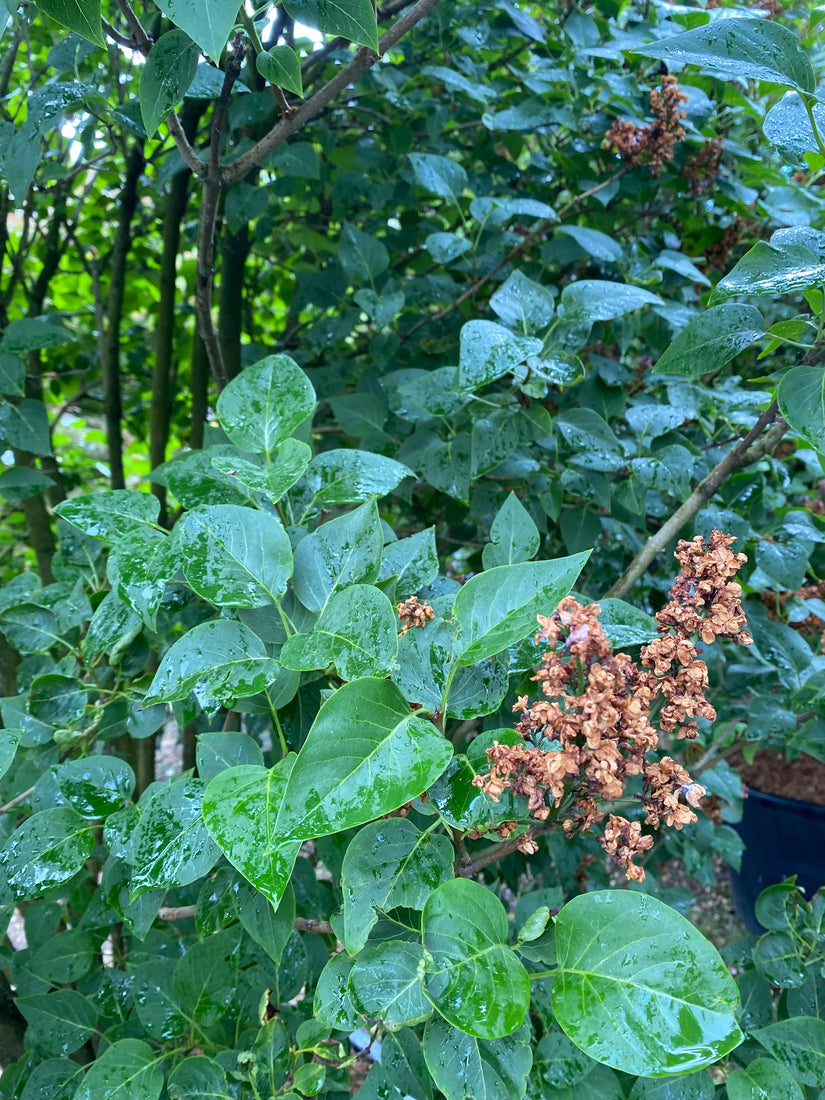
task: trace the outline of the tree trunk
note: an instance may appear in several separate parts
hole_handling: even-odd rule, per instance
[[[125,488],[123,463],[122,408],[120,377],[120,336],[127,263],[131,241],[131,225],[138,202],[138,185],[145,163],[142,143],[136,141],[127,157],[126,172],[120,199],[118,227],[110,259],[110,279],[106,312],[106,330],[101,344],[102,358],[101,366],[104,396],[104,408],[111,487],[115,489]]]
[[[218,323],[219,336],[227,377],[231,379],[237,376],[241,369],[241,339],[243,324],[243,312],[245,267],[250,246],[248,225],[244,224],[236,233],[225,232],[222,239]]]

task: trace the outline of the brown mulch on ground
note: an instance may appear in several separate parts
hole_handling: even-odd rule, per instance
[[[731,757],[729,762],[740,774],[744,783],[748,786],[767,794],[777,795],[825,806],[825,764],[805,754],[790,762],[768,750],[760,750],[756,755],[752,764],[745,763],[741,756]]]

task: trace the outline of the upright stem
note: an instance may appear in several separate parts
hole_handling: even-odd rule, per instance
[[[220,280],[218,299],[218,328],[221,348],[228,379],[235,377],[241,370],[241,345],[245,280],[245,268],[250,246],[248,224],[245,223],[236,233],[225,232],[222,240]]]
[[[131,241],[131,227],[138,200],[138,184],[145,164],[142,144],[136,141],[127,157],[126,174],[121,193],[117,231],[110,259],[110,279],[106,311],[106,328],[101,345],[102,358],[101,369],[103,385],[107,443],[110,471],[110,483],[113,489],[125,488],[125,480],[123,464],[122,411],[120,376],[120,336],[127,263]]]

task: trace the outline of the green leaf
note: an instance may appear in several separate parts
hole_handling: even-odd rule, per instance
[[[278,676],[279,663],[268,656],[263,642],[248,627],[236,621],[218,620],[196,625],[167,650],[154,677],[144,700],[145,704],[183,700],[193,693],[204,710],[213,712],[223,705],[231,708],[236,699],[260,693]]]
[[[378,53],[378,37],[375,10],[370,0],[288,0],[284,5],[287,11],[294,19],[327,35],[338,35],[356,43],[364,45]]]
[[[341,886],[343,897],[340,935],[348,953],[353,957],[363,948],[379,914],[398,908],[421,909],[432,890],[453,877],[454,850],[447,837],[419,831],[409,819],[393,818],[368,824],[351,840],[344,857],[341,873]]]
[[[18,354],[6,352],[0,352],[0,394],[23,397],[25,390],[26,368],[24,362]]]
[[[820,367],[797,366],[791,368],[783,374],[777,393],[777,398],[782,415],[788,422],[792,429],[800,435],[819,453],[825,454],[825,371]]]
[[[328,509],[337,505],[362,502],[370,496],[383,497],[397,487],[404,478],[414,476],[414,472],[403,464],[387,457],[355,449],[337,449],[316,455],[309,464],[301,481],[293,491],[294,507],[297,513],[318,509]]]
[[[346,954],[338,954],[331,957],[320,974],[314,996],[313,1011],[316,1019],[330,1028],[349,1031],[359,1026],[360,1018],[349,996],[349,978],[353,964]]]
[[[558,226],[557,232],[570,237],[578,244],[581,249],[595,259],[613,263],[620,261],[623,257],[624,251],[621,245],[612,237],[600,231],[583,226],[573,225]]]
[[[290,357],[285,355],[269,356],[244,370],[225,387],[218,399],[217,410],[221,425],[233,443],[242,451],[265,455],[269,464],[273,462],[278,446],[291,435],[295,428],[314,412],[316,399],[314,390],[306,375]]]
[[[229,731],[227,732],[209,732],[198,735],[196,753],[197,770],[199,777],[208,783],[211,779],[225,769],[242,765],[251,765],[264,766],[263,754],[258,744],[248,734]]]
[[[159,514],[160,502],[154,495],[136,490],[108,490],[63,501],[54,508],[55,512],[89,537],[103,539],[115,543],[122,539],[141,539],[147,534],[147,527],[155,529]]]
[[[410,712],[409,705],[395,686],[384,679],[364,678],[342,685],[320,709],[288,780],[279,817],[279,831],[284,839],[303,840],[336,833],[390,813],[423,792],[442,773],[452,755],[452,746],[425,717]]]
[[[532,337],[518,336],[494,322],[479,320],[466,322],[462,327],[460,335],[459,368],[459,387],[462,392],[470,392],[480,388],[514,370],[531,356],[539,354],[542,349],[542,341]]]
[[[303,89],[300,62],[294,50],[286,45],[275,45],[257,54],[256,59],[256,67],[261,76],[272,84],[281,87],[285,90],[302,97]]]
[[[202,941],[191,944],[183,957],[176,964],[172,980],[172,992],[178,1003],[187,1007],[187,1012],[203,1027],[209,1027],[219,1022],[225,1015],[233,999],[238,980],[237,954],[240,932],[236,927],[208,936]]]
[[[72,928],[49,938],[43,945],[35,949],[28,966],[30,972],[55,985],[61,985],[76,982],[99,964],[100,952],[100,944],[98,939],[88,933],[77,928]]]
[[[50,725],[75,727],[83,718],[89,698],[89,692],[76,678],[53,673],[49,673],[35,678],[32,683],[29,704],[29,713],[38,720]]]
[[[788,163],[803,164],[807,152],[818,152],[817,139],[803,101],[796,92],[788,93],[768,111],[763,124],[764,135],[778,150]],[[825,104],[816,101],[813,105],[813,113],[816,126],[820,136],[825,135]]]
[[[113,592],[108,592],[97,607],[91,620],[83,644],[84,654],[88,660],[108,651],[109,663],[116,664],[123,650],[128,647],[142,629],[141,619]]]
[[[723,70],[725,74],[733,77],[769,81],[810,93],[814,91],[815,79],[811,62],[796,33],[786,26],[767,19],[745,16],[734,19],[718,20],[657,43],[640,48],[634,47],[634,52],[665,61],[670,66],[694,64]]]
[[[57,807],[40,811],[29,818],[14,832],[0,852],[0,865],[6,873],[8,883],[17,899],[24,900],[32,899],[68,881],[83,867],[94,847],[94,840],[90,826],[75,810],[65,807]]]
[[[152,958],[147,961],[129,965],[135,1009],[138,1018],[149,1037],[159,1040],[168,1040],[178,1038],[184,1035],[189,1025],[186,1011],[173,994],[172,989],[173,969],[166,958]]]
[[[37,7],[56,22],[98,46],[105,48],[106,44],[102,32],[100,0],[38,0]]]
[[[7,446],[38,455],[50,455],[52,451],[48,415],[42,402],[25,397],[19,404],[4,402],[0,404],[0,438]]]
[[[270,457],[271,465],[263,466],[237,455],[220,454],[212,457],[212,466],[226,476],[228,480],[240,485],[246,490],[262,493],[273,503],[277,503],[303,474],[312,456],[311,448],[305,443],[290,437],[278,446]]]
[[[471,578],[458,592],[452,612],[460,625],[458,662],[462,665],[469,665],[500,652],[522,640],[537,627],[537,614],[551,615],[561,599],[569,593],[589,556],[589,551],[551,561],[527,562],[493,568]]]
[[[295,917],[295,899],[293,889],[288,886],[276,909],[268,898],[246,881],[241,881],[235,889],[237,910],[241,924],[252,939],[263,948],[273,961],[280,964],[284,950],[293,932]]]
[[[383,242],[357,229],[353,225],[345,224],[342,230],[338,253],[338,257],[345,274],[351,281],[371,283],[389,267],[389,253]]]
[[[49,1058],[36,1065],[27,1079],[24,1090],[20,1095],[22,1100],[73,1100],[79,1078],[85,1069],[70,1059],[58,1058]]]
[[[253,608],[276,602],[284,592],[292,570],[292,551],[288,535],[276,517],[257,510],[231,505],[216,505],[187,512],[178,525],[179,545],[185,576],[191,587],[202,597],[219,606]]]
[[[456,162],[445,157],[426,153],[410,153],[409,158],[416,182],[420,187],[453,203],[458,204],[463,192],[468,185],[468,177],[464,168]]]
[[[56,784],[73,809],[83,817],[89,819],[102,818],[123,807],[124,802],[131,798],[135,788],[135,776],[128,763],[113,756],[90,756],[82,759],[66,761],[51,768]]]
[[[759,240],[738,262],[729,274],[718,283],[711,295],[711,302],[718,302],[737,294],[770,295],[786,294],[793,290],[806,289],[820,285],[825,279],[825,234],[804,226],[775,230],[769,243]]]
[[[436,1015],[426,1025],[423,1042],[423,1051],[427,1066],[437,1087],[447,1100],[523,1100],[526,1089],[526,1079],[532,1063],[529,1025],[526,1024],[513,1034],[494,1041],[480,1040],[451,1025]]]
[[[56,619],[52,611],[30,604],[22,603],[3,612],[0,618],[0,628],[11,644],[23,654],[38,653],[49,649],[56,643],[61,642]]]
[[[127,1038],[118,1040],[105,1050],[90,1067],[75,1095],[74,1100],[157,1100],[163,1088],[164,1080],[161,1064],[148,1044],[138,1039]]]
[[[181,102],[195,75],[200,57],[200,49],[186,33],[176,27],[161,36],[153,45],[140,72],[140,109],[147,137],[152,137],[157,130],[160,122]]]
[[[374,499],[354,510],[327,522],[299,542],[294,555],[294,591],[301,603],[310,611],[322,611],[335,590],[358,582],[371,583],[378,579],[383,541],[383,533],[376,503]]]
[[[716,370],[765,335],[763,317],[756,308],[746,305],[728,303],[708,308],[688,323],[656,362],[655,372],[697,377]]]
[[[366,585],[352,585],[331,597],[311,633],[293,635],[284,645],[278,658],[285,667],[298,670],[322,670],[334,662],[342,679],[350,681],[363,676],[383,676],[388,674],[394,663],[398,646],[398,625],[394,610],[388,598],[377,588]]]
[[[567,284],[561,295],[561,303],[565,322],[576,321],[590,322],[612,320],[634,311],[647,304],[663,304],[660,297],[642,288],[631,285],[602,280],[582,280]]]
[[[426,980],[427,993],[440,1013],[447,1021],[470,1035],[489,1040],[501,1038],[516,1031],[523,1024],[530,1002],[530,980],[524,967],[508,944],[509,928],[507,914],[498,898],[485,886],[463,877],[440,885],[425,902],[422,917],[423,943],[432,957]]]
[[[424,962],[424,949],[419,943],[390,941],[360,952],[350,973],[349,984],[351,998],[359,1010],[370,1017],[379,1017],[387,1028],[393,1030],[422,1021],[432,1014],[432,1005],[423,990]]]
[[[552,989],[553,1012],[567,1036],[592,1057],[623,1072],[653,1077],[699,1069],[725,1056],[743,1040],[735,1019],[739,992],[716,949],[684,918],[654,897],[623,891],[600,891],[578,896],[566,904],[555,920],[558,965]]]
[[[140,816],[135,833],[131,890],[131,898],[152,889],[185,886],[206,874],[216,862],[220,854],[217,846],[211,841],[201,816],[201,805],[206,784],[200,779],[180,777],[167,783],[155,785],[140,801]]]
[[[228,1094],[228,1085],[223,1067],[213,1059],[202,1055],[197,1055],[185,1058],[175,1066],[167,1081],[167,1090],[171,1100],[223,1100]]]
[[[75,990],[59,990],[46,994],[37,994],[16,999],[16,1004],[28,1023],[27,1038],[29,1042],[53,1053],[70,1054],[79,1049],[96,1030],[97,1013],[88,1000]]]
[[[617,652],[634,645],[646,645],[658,637],[657,623],[653,617],[620,599],[607,598],[599,601],[601,611],[599,621],[613,648]]]
[[[189,36],[200,48],[203,52],[217,64],[231,32],[236,23],[239,5],[236,0],[209,0],[208,5],[196,0],[159,0],[158,7],[172,22]]]
[[[435,527],[430,527],[411,536],[391,542],[384,547],[381,567],[378,580],[381,582],[395,578],[393,597],[396,601],[406,599],[434,581],[440,571],[435,540]]]
[[[507,691],[508,677],[504,664],[487,660],[465,667],[455,668],[455,624],[439,620],[422,628],[414,628],[401,637],[398,644],[398,666],[392,678],[409,702],[419,704],[431,710],[442,708],[447,691],[446,714],[450,717],[465,719],[481,717],[498,709]]]
[[[707,1071],[703,1070],[694,1073],[674,1078],[637,1078],[627,1100],[685,1100],[686,1096],[693,1100],[713,1100],[716,1093],[713,1080]],[[730,1076],[726,1076],[726,1083],[729,1088]],[[728,1100],[732,1100],[732,1093],[728,1091]]]
[[[534,557],[540,547],[540,537],[538,529],[530,515],[513,492],[511,491],[493,521],[490,530],[490,543],[483,548],[482,560],[485,571],[495,567],[510,565],[526,561]]]
[[[803,1084],[825,1089],[825,1021],[815,1017],[800,1016],[782,1020],[763,1028],[753,1030],[750,1034],[796,1077]]]
[[[466,504],[469,500],[472,472],[472,438],[468,432],[461,431],[456,433],[449,441],[443,442],[435,438],[421,454],[417,465],[422,477],[434,487]]]
[[[530,332],[547,327],[552,319],[555,309],[554,297],[549,290],[515,270],[490,298],[490,306],[505,324],[517,329],[526,335]]]
[[[149,630],[155,631],[157,613],[166,591],[166,584],[173,579],[180,569],[180,553],[177,536],[171,538],[164,533],[150,529],[143,532],[140,540],[124,540],[114,547],[107,562],[107,573],[113,589],[123,602]]]
[[[262,767],[246,765],[224,770],[209,782],[203,798],[203,818],[210,833],[232,865],[277,908],[286,889],[301,841],[288,841],[279,834],[278,817],[289,773],[296,759],[291,755],[268,771]]]
[[[17,748],[23,732],[21,729],[13,728],[0,729],[0,778],[6,773],[13,762],[15,757]]]
[[[728,1100],[804,1100],[804,1092],[785,1065],[768,1058],[757,1058],[742,1069],[734,1069],[726,1075],[726,1084]]]

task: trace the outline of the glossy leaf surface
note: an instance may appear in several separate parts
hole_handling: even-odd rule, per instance
[[[526,1078],[532,1063],[529,1028],[526,1024],[513,1034],[494,1041],[486,1041],[467,1034],[435,1015],[427,1024],[424,1032],[423,1049],[427,1067],[436,1085],[448,1100],[522,1100],[525,1094]]]
[[[340,933],[346,950],[353,956],[363,948],[379,914],[398,907],[421,909],[432,890],[453,877],[454,850],[447,837],[431,833],[421,833],[409,819],[392,818],[366,825],[351,841],[344,857],[341,874],[343,901]]]
[[[764,321],[758,310],[751,306],[731,303],[726,303],[709,308],[690,321],[660,357],[655,366],[656,372],[698,377],[715,370],[729,361],[764,335]]]
[[[219,606],[253,608],[276,602],[283,593],[292,571],[292,552],[288,536],[278,519],[263,512],[231,505],[217,505],[187,512],[178,526],[179,549],[184,558],[184,573],[188,582],[199,595]]]
[[[153,136],[159,124],[182,99],[191,83],[196,71],[201,51],[188,35],[178,28],[174,28],[162,35],[153,45],[140,74],[140,103],[142,119],[148,136]]]
[[[16,830],[0,851],[0,865],[15,896],[20,899],[31,899],[68,881],[82,868],[94,847],[94,840],[90,826],[75,810],[67,807],[55,807],[35,813]]]
[[[778,389],[777,398],[781,412],[794,431],[799,433],[811,446],[821,454],[825,454],[825,370],[819,367],[794,366],[784,373]]]
[[[431,1001],[425,996],[423,986],[424,964],[424,951],[420,944],[397,941],[390,941],[360,952],[350,973],[349,984],[351,998],[360,1010],[369,1017],[380,1017],[385,1026],[392,1030],[415,1023],[427,1018],[433,1010]]]
[[[803,1084],[820,1088],[825,1088],[825,1021],[811,1016],[799,1016],[782,1020],[751,1032],[757,1041],[764,1047]]]
[[[148,890],[173,886],[183,886],[195,881],[209,871],[219,856],[218,848],[210,839],[201,816],[201,808],[205,784],[202,779],[180,778],[169,783],[155,786],[140,802],[141,812],[134,839],[134,851],[131,887],[133,897]]]
[[[278,663],[268,656],[262,641],[248,628],[238,621],[218,620],[197,625],[171,646],[164,656],[147,693],[146,702],[162,702],[186,699],[192,692],[206,711],[214,711],[221,705],[231,706],[237,698],[257,694],[278,676]]]
[[[459,878],[443,884],[431,894],[424,906],[422,922],[423,943],[434,960],[427,973],[426,990],[438,1011],[448,1022],[470,1035],[489,1040],[501,1038],[516,1031],[523,1024],[530,1002],[530,983],[526,970],[508,945],[509,932],[507,915],[500,902],[488,889],[471,880]]]
[[[217,402],[217,412],[223,428],[234,444],[243,451],[265,455],[270,461],[280,443],[287,439],[296,427],[313,413],[315,406],[315,392],[306,375],[290,357],[285,355],[272,355],[247,368],[224,388]]]
[[[743,1040],[735,1019],[739,991],[714,947],[684,918],[653,897],[622,891],[606,891],[577,896],[562,909],[555,922],[558,969],[554,977],[552,1000],[554,1013],[567,1036],[594,1059],[623,1071],[652,1077],[698,1069],[727,1054]]]
[[[536,615],[551,615],[560,600],[569,593],[589,556],[589,552],[545,562],[527,562],[486,570],[470,579],[457,594],[453,611],[461,630],[458,642],[460,664],[467,665],[496,654],[520,641],[537,628]]]
[[[370,501],[360,507],[325,523],[303,539],[296,548],[294,558],[294,590],[300,601],[311,611],[321,611],[334,591],[347,585],[360,582],[371,583],[378,578],[383,540],[377,507],[374,501]]]
[[[76,1093],[75,1100],[157,1100],[163,1088],[164,1077],[154,1053],[147,1043],[137,1039],[128,1038],[118,1040],[105,1050],[91,1066]]]

